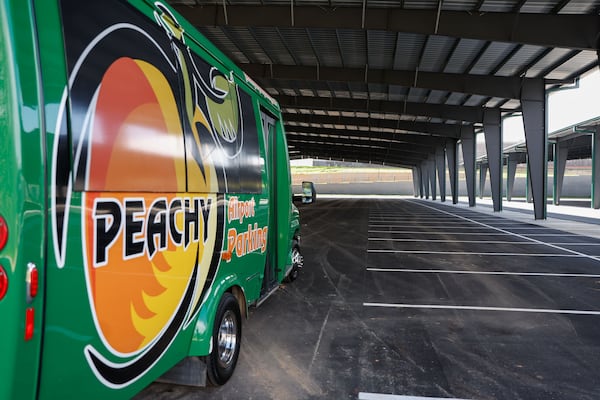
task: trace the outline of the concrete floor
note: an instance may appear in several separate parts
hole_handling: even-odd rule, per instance
[[[199,389],[155,383],[139,395],[137,399],[414,399],[425,398],[490,399],[599,399],[600,386],[600,240],[555,228],[551,221],[535,223],[530,215],[505,213],[480,212],[465,207],[412,199],[320,199],[313,205],[302,208],[302,249],[306,265],[297,281],[283,287],[251,314],[244,326],[241,355],[233,378],[224,387]]]

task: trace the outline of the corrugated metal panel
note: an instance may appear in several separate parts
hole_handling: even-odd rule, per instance
[[[236,63],[238,64],[250,62],[243,52],[234,44],[220,27],[201,27],[200,32],[205,36],[213,43],[218,47],[224,51],[228,57],[232,59]]]
[[[405,99],[408,91],[409,90],[405,87],[400,86],[396,85],[389,85],[388,92],[388,96],[390,101],[400,101]]]
[[[310,5],[313,6],[319,6],[326,7],[330,4],[327,0],[294,0],[294,4],[300,6]],[[290,0],[279,0],[277,3],[285,5],[289,5],[290,4]]]
[[[367,38],[368,64],[370,68],[383,69],[389,69],[393,66],[396,42],[396,34],[392,32],[368,30],[367,33]]]
[[[551,51],[534,65],[527,72],[526,77],[539,77],[543,72],[556,63],[572,51],[569,49],[564,49],[554,49]]]
[[[463,102],[467,96],[467,95],[460,93],[452,93],[448,98],[446,102],[446,104],[453,105],[462,105]]]
[[[337,44],[337,40],[335,31],[330,29],[308,29],[307,31],[310,39],[322,66],[333,67],[338,67],[342,66],[342,62],[339,49]]]
[[[435,72],[439,72],[443,70],[447,58],[454,45],[458,39],[444,36],[429,36],[425,50],[419,68],[420,71]]]
[[[294,65],[297,64],[284,44],[275,28],[266,28],[257,27],[249,29],[256,39],[267,54],[274,64]]]
[[[282,88],[281,91],[284,95],[289,96],[297,96],[298,94],[294,89],[288,88]]]
[[[317,65],[317,58],[313,50],[308,37],[304,29],[290,28],[278,28],[288,49],[293,53],[294,57],[300,65]]]
[[[517,74],[524,68],[528,65],[545,50],[543,47],[537,46],[525,45],[520,47],[520,48],[511,58],[497,73],[497,75],[506,76],[512,76]]]
[[[509,0],[486,0],[480,9],[481,12],[512,12],[517,2]]]
[[[490,74],[508,55],[517,45],[515,44],[500,42],[492,42],[479,58],[469,73],[476,74]]]
[[[554,2],[549,1],[545,0],[529,0],[521,7],[520,12],[525,13],[550,13],[554,6]]]
[[[600,1],[598,0],[593,1],[587,0],[572,0],[559,12],[562,14],[578,14],[582,13],[585,14],[594,12],[600,5]]]
[[[484,107],[489,108],[503,108],[505,103],[507,102],[507,99],[499,98],[496,97],[488,99],[488,100],[484,106]]]
[[[366,36],[364,32],[359,30],[353,30],[339,29],[337,32],[338,41],[342,54],[343,65],[346,67],[355,68],[359,68],[364,67],[367,62],[367,47]]]
[[[301,96],[314,96],[314,91],[307,89],[298,89],[298,93],[299,92]]]
[[[408,93],[408,101],[411,102],[423,102],[428,94],[429,90],[420,88],[410,88],[409,92]]]
[[[431,90],[428,97],[428,103],[439,104],[440,104],[444,103],[448,95],[448,92],[446,91],[435,90]]]
[[[235,41],[240,49],[252,62],[266,64],[272,63],[271,59],[269,58],[260,45],[249,32],[247,28],[239,27],[225,27],[224,30],[231,39],[231,40]]]
[[[505,104],[500,103],[498,104],[503,104],[500,106],[504,109],[512,110],[516,110],[520,109],[521,105],[520,101],[516,99],[512,99],[507,102],[503,103]],[[502,99],[502,101],[505,101],[505,99]]]
[[[364,98],[364,99],[368,98],[368,89],[366,84],[359,82],[349,82],[348,85],[349,90],[353,93],[355,98]]]
[[[472,95],[468,97],[464,103],[465,106],[479,106],[483,105],[486,101],[488,97],[476,95]]]
[[[584,69],[588,66],[592,64],[597,63],[598,59],[596,53],[592,51],[582,51],[566,62],[559,66],[546,76],[546,78],[551,79],[563,79],[570,76],[573,72]]]
[[[407,9],[437,9],[438,5],[438,0],[405,0],[404,3],[404,7]]]
[[[458,45],[449,60],[448,64],[444,70],[444,72],[453,73],[464,73],[466,69],[477,55],[485,44],[484,41],[468,39],[461,39]]]
[[[474,10],[479,1],[477,0],[444,0],[442,7],[443,10],[460,11],[469,11]]]
[[[397,33],[397,41],[395,51],[395,58],[393,61],[393,68],[400,70],[415,70],[417,66],[418,60],[425,42],[426,36],[421,34],[401,33]]]
[[[369,98],[372,100],[388,100],[387,87],[387,85],[381,84],[368,84],[369,90]]]

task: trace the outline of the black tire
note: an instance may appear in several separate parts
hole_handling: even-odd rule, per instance
[[[207,374],[209,382],[216,387],[225,384],[231,377],[235,369],[239,354],[241,342],[241,315],[236,298],[230,293],[224,293],[217,309],[214,325],[212,339],[212,352],[207,358]]]
[[[296,280],[299,275],[300,270],[303,266],[303,260],[298,243],[295,239],[292,248],[292,268],[286,278],[287,282],[292,282]]]

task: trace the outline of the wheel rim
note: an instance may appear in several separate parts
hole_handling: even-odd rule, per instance
[[[303,267],[303,258],[301,254],[298,249],[296,247],[292,249],[292,262],[294,267],[301,268]]]
[[[237,322],[235,314],[230,310],[225,312],[220,324],[218,334],[218,341],[219,363],[224,367],[228,367],[232,362],[236,351],[237,343]]]

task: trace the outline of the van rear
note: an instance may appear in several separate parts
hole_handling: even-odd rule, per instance
[[[39,71],[32,11],[30,2],[2,0],[0,4],[0,107],[0,374],[0,399],[23,399],[37,397],[39,363],[44,305],[44,258],[46,218],[45,149],[42,131],[43,124],[39,85]]]

